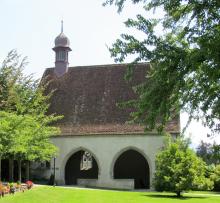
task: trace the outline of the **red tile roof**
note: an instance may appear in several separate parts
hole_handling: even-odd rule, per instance
[[[56,89],[51,99],[51,105],[49,109],[49,113],[55,113],[61,115],[65,115],[63,119],[59,121],[57,125],[61,127],[62,134],[76,135],[101,134],[135,134],[144,132],[144,127],[139,125],[130,125],[126,123],[130,119],[129,115],[134,109],[129,108],[121,109],[117,106],[117,103],[135,98],[135,95],[132,89],[132,85],[140,84],[145,78],[146,72],[149,67],[146,63],[136,65],[133,80],[129,83],[124,80],[127,64],[115,65],[82,66],[80,67],[70,67],[68,71],[64,76],[57,78],[54,72],[54,68],[50,68],[46,70],[43,76],[43,82],[45,79],[51,81],[46,92]],[[179,117],[167,124],[167,130],[170,132],[178,133],[180,128],[179,125]]]

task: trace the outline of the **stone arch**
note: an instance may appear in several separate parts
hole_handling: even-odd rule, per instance
[[[99,171],[99,175],[101,170],[101,169],[99,160],[93,151],[87,148],[83,147],[79,147],[75,148],[68,152],[66,156],[64,157],[61,165],[62,167],[61,166],[62,170],[61,170],[62,172],[65,168],[65,166],[68,160],[72,155],[78,151],[82,150],[83,151],[87,151],[92,154],[93,157],[97,163]]]
[[[134,188],[137,189],[143,188],[145,189],[149,189],[150,187],[151,175],[151,164],[149,159],[143,151],[138,148],[130,146],[120,150],[114,157],[111,166],[111,174],[113,179],[134,179]]]
[[[99,176],[100,170],[99,163],[97,158],[94,154],[94,153],[87,149],[83,147],[79,147],[79,148],[71,150],[66,156],[63,162],[63,168],[65,184],[71,185],[75,185],[78,178],[87,179],[98,179],[98,174]],[[79,164],[80,166],[80,159],[83,151],[87,151],[90,153],[91,153],[93,160],[93,167],[91,170],[85,171],[80,171]]]

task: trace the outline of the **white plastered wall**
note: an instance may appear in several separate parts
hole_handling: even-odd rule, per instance
[[[65,183],[65,167],[66,163],[71,156],[76,152],[80,150],[86,150],[90,152],[94,157],[97,162],[99,170],[98,180],[91,180],[90,182],[83,180],[79,180],[79,184],[83,185],[99,187],[110,188],[133,189],[134,185],[133,180],[117,180],[113,179],[113,172],[114,164],[117,159],[121,154],[127,150],[132,149],[137,151],[143,155],[147,161],[149,165],[150,173],[150,184],[152,189],[152,181],[155,169],[155,156],[159,149],[163,144],[164,137],[156,135],[142,135],[104,135],[68,136],[64,136],[56,137],[52,138],[52,142],[59,148],[59,154],[56,159],[56,168],[55,172],[57,184],[64,185]],[[53,173],[53,167],[51,169],[51,173]],[[51,165],[53,166],[53,160]]]

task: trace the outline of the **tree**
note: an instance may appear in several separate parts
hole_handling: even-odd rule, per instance
[[[19,55],[17,54],[16,50],[11,50],[13,51],[10,51],[5,59],[2,63],[1,67],[0,68],[0,110],[9,112],[10,111],[16,111],[16,104],[18,100],[18,92],[16,92],[16,87],[19,85],[25,86],[25,83],[29,80],[23,76],[22,71],[24,67],[27,63],[26,62],[26,57],[21,60]]]
[[[28,116],[16,115],[18,114],[0,111],[0,115],[1,119],[0,124],[0,137],[2,145],[3,145],[1,153],[1,157],[8,158],[9,158],[10,168],[9,167],[10,180],[8,181],[13,181],[13,161],[15,158],[18,162],[18,178],[20,182],[21,180],[21,160],[24,159],[24,154],[28,153],[27,152],[27,143],[31,138],[32,133],[33,129],[29,126],[33,126],[32,120],[29,119]]]
[[[1,163],[1,159],[7,157],[7,156],[12,145],[12,141],[15,137],[15,129],[19,123],[20,122],[16,114],[11,114],[4,112],[0,112],[0,118],[1,116],[0,123],[0,161]],[[0,175],[1,173],[1,167],[0,169]],[[1,179],[1,175],[0,177]]]
[[[198,156],[202,158],[207,164],[212,164],[216,165],[220,163],[220,145],[218,145],[218,144],[214,142],[213,144],[203,142],[202,140],[200,144],[197,148],[197,152],[196,152]]]
[[[44,96],[45,85],[40,85],[39,80],[34,80],[31,74],[27,76],[23,74],[23,69],[26,64],[25,58],[21,60],[20,57],[15,50],[11,51],[3,62],[0,68],[0,113],[1,117],[0,128],[0,147],[4,147],[1,155],[12,160],[16,159],[18,161],[19,171],[19,180],[21,180],[21,161],[26,160],[29,164],[29,161],[42,160],[48,160],[56,154],[56,147],[51,142],[49,138],[54,135],[59,133],[59,129],[50,125],[62,117],[61,116],[47,115],[47,110],[49,106],[49,99],[51,95]],[[11,169],[9,174],[13,174]],[[13,165],[9,168],[12,169]]]
[[[52,117],[48,117],[47,122],[38,121],[35,117],[28,115],[17,115],[13,113],[0,112],[1,120],[0,125],[0,137],[2,137],[1,135],[4,134],[6,135],[5,140],[4,151],[3,151],[6,157],[12,156],[18,163],[18,179],[21,183],[21,162],[25,160],[28,161],[47,161],[51,159],[55,155],[57,151],[56,147],[51,143],[49,139],[51,135],[58,134],[59,131],[56,127],[48,126],[48,120],[50,124],[50,122],[56,120]],[[1,122],[5,122],[9,128],[7,129],[2,127],[5,125],[1,125]]]
[[[214,184],[214,190],[216,191],[220,191],[220,164],[216,166],[214,172],[211,176],[211,180],[213,180]]]
[[[220,116],[220,56],[220,0],[130,0],[134,3],[143,3],[146,15],[137,15],[136,19],[129,19],[124,23],[127,27],[136,29],[145,35],[144,39],[139,39],[132,35],[128,34],[122,34],[120,39],[117,39],[110,49],[111,56],[114,57],[116,62],[123,62],[129,54],[136,56],[133,64],[143,61],[149,61],[151,65],[145,82],[136,88],[136,92],[138,96],[137,100],[130,101],[126,104],[136,108],[136,112],[132,114],[134,121],[145,124],[147,130],[156,128],[162,130],[166,123],[182,110],[189,112],[189,123],[192,118],[197,119],[204,118],[203,123],[214,130],[220,131],[220,128],[214,129],[219,122]],[[118,7],[118,11],[121,12],[127,0],[107,0],[103,5],[114,4]],[[159,12],[160,17],[152,18],[152,11]],[[162,26],[163,30],[160,33],[156,31],[157,26]]]
[[[168,191],[175,192],[179,198],[182,192],[193,189],[212,189],[213,184],[210,180],[205,178],[205,174],[206,166],[205,162],[202,161],[202,159],[197,157],[193,150],[189,149],[188,144],[186,141],[179,139],[173,141],[169,138],[166,143],[165,147],[157,154],[156,159],[156,167],[155,178],[154,182],[156,190],[161,191]]]
[[[215,141],[212,146],[212,158],[213,162],[215,165],[220,164],[220,144],[216,144]]]
[[[201,141],[200,145],[197,147],[196,151],[197,155],[203,159],[203,162],[204,160],[207,164],[211,164],[211,145],[210,143],[206,143],[202,141]]]

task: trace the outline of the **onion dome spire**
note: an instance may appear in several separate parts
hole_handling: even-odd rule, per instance
[[[55,45],[53,49],[54,50],[56,54],[55,63],[55,72],[58,77],[59,77],[65,74],[68,70],[68,64],[69,66],[68,57],[68,52],[71,51],[70,44],[70,42],[68,38],[63,32],[63,19],[61,22],[61,32],[55,39]]]

